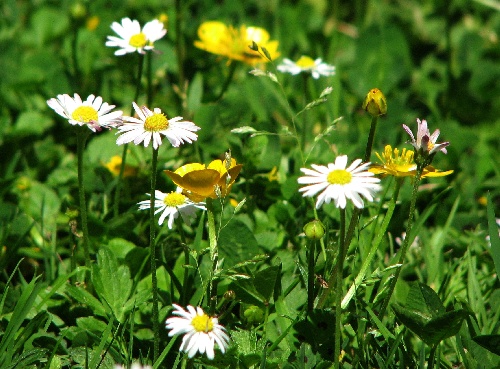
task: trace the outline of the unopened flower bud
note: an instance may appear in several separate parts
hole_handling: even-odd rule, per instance
[[[244,311],[244,316],[246,320],[249,324],[258,324],[262,322],[264,318],[264,313],[262,309],[257,306],[250,306],[249,308]]]
[[[324,236],[325,232],[325,228],[321,222],[321,221],[315,219],[315,220],[312,221],[306,224],[303,228],[305,235],[310,239],[314,240],[318,240],[322,238]]]
[[[87,9],[85,5],[79,2],[78,2],[74,4],[73,5],[70,10],[71,14],[71,16],[75,19],[79,20],[84,19],[87,15]]]
[[[387,102],[385,97],[383,93],[377,88],[373,88],[367,94],[362,107],[371,115],[375,117],[387,114]]]

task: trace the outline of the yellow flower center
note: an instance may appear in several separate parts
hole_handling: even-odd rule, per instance
[[[191,323],[194,328],[197,332],[211,332],[213,329],[213,321],[208,315],[204,314],[202,315],[198,315],[192,319]]]
[[[74,120],[82,122],[87,123],[94,121],[98,121],[98,115],[97,111],[93,108],[89,106],[80,106],[74,110],[71,116]]]
[[[136,48],[141,48],[145,46],[147,42],[147,39],[145,34],[141,32],[141,33],[133,35],[130,39],[129,42],[130,45]]]
[[[315,63],[313,59],[307,56],[301,56],[296,63],[296,65],[303,69],[309,69],[314,67],[315,65]]]
[[[389,145],[385,145],[383,156],[377,155],[382,162],[387,165],[414,165],[413,159],[414,153],[413,151],[408,151],[404,147],[400,155],[398,148],[391,149],[393,148]]]
[[[168,128],[169,124],[169,122],[166,117],[163,113],[156,113],[151,116],[147,117],[144,124],[144,130],[151,132],[156,132],[164,130]]]
[[[186,196],[185,196],[180,193],[175,192],[171,192],[171,193],[166,195],[163,201],[165,205],[169,206],[170,207],[176,207],[184,204],[186,200]]]
[[[352,174],[349,172],[345,170],[341,169],[337,169],[330,172],[327,177],[327,181],[331,184],[335,184],[344,185],[350,183],[352,179]]]

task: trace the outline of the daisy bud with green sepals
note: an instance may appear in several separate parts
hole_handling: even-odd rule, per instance
[[[316,219],[308,223],[303,227],[303,230],[307,238],[314,240],[318,240],[322,238],[324,236],[325,232],[325,228],[321,222],[322,221],[320,221]]]
[[[373,88],[367,94],[363,103],[363,109],[367,111],[371,116],[375,117],[387,114],[387,102],[385,97],[381,90],[377,88]]]

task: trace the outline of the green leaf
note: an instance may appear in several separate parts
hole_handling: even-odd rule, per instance
[[[252,232],[244,223],[238,220],[233,220],[220,231],[218,242],[220,257],[225,258],[225,267],[230,267],[240,262],[251,259],[255,255],[260,253],[257,241]]]
[[[473,340],[484,348],[490,351],[495,354],[500,356],[500,335],[483,335],[474,337],[473,336]]]
[[[42,114],[38,112],[34,111],[29,111],[21,113],[18,117],[14,126],[13,133],[19,135],[40,135],[42,134],[53,125],[53,120]]]
[[[123,265],[119,266],[116,258],[109,248],[103,247],[99,250],[97,264],[93,266],[92,278],[96,291],[101,299],[106,301],[112,312],[119,322],[123,323],[125,319],[125,305],[130,295],[132,287],[132,281],[130,277],[130,272],[127,266]]]
[[[81,287],[77,287],[72,285],[67,285],[65,289],[67,294],[78,302],[87,307],[91,309],[95,315],[106,316],[106,309],[101,302],[86,290]]]
[[[187,105],[190,111],[194,112],[198,109],[201,104],[203,96],[203,75],[200,73],[196,73],[195,77],[194,77],[189,86],[187,97]]]
[[[279,266],[273,266],[257,272],[254,278],[254,284],[257,291],[268,301],[270,300],[274,290],[279,271]]]

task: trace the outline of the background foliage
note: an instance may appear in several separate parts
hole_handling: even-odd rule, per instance
[[[382,324],[373,319],[370,309],[403,230],[411,188],[405,185],[371,279],[348,307],[349,317],[345,320],[346,367],[424,367],[426,337],[418,331],[426,322],[413,326],[398,311],[418,288],[408,282],[419,281],[437,293],[438,298],[418,310],[440,311],[433,319],[453,310],[466,321],[440,347],[441,367],[491,368],[500,366],[498,346],[492,338],[478,344],[471,337],[499,334],[500,284],[487,241],[486,196],[489,192],[497,217],[499,212],[500,81],[500,12],[497,2],[456,0],[450,1],[378,0],[349,2],[308,0],[184,1],[176,13],[174,1],[28,1],[4,0],[0,6],[0,100],[0,239],[1,243],[0,360],[2,367],[97,367],[106,348],[101,367],[148,357],[151,350],[147,215],[137,211],[136,203],[144,199],[149,187],[149,157],[142,147],[130,147],[129,164],[137,168],[136,176],[125,179],[119,217],[112,217],[111,208],[116,180],[103,164],[122,152],[113,133],[105,131],[91,137],[84,156],[93,256],[93,290],[80,284],[84,275],[78,243],[78,192],[76,172],[76,138],[71,127],[48,108],[46,100],[62,93],[97,94],[128,114],[134,92],[137,55],[116,56],[104,44],[111,23],[129,15],[143,23],[166,14],[168,35],[154,45],[158,52],[152,57],[153,103],[171,116],[181,115],[201,126],[197,144],[177,150],[160,149],[159,162],[162,169],[171,169],[192,161],[208,163],[229,148],[244,168],[230,196],[238,202],[246,198],[245,206],[236,214],[228,202],[221,211],[219,242],[227,276],[218,286],[220,295],[233,290],[237,296],[226,316],[235,344],[231,355],[216,357],[213,366],[305,367],[322,367],[331,359],[330,310],[320,311],[288,329],[307,299],[304,287],[305,243],[301,227],[314,216],[297,191],[297,180],[302,163],[293,139],[285,135],[231,135],[230,130],[244,126],[279,134],[290,122],[289,107],[296,112],[328,86],[334,87],[327,103],[304,113],[299,121],[308,127],[308,163],[329,163],[338,154],[361,157],[371,120],[360,106],[369,88],[379,87],[388,99],[388,114],[380,121],[374,147],[379,153],[387,143],[400,148],[407,139],[400,124],[414,126],[417,116],[428,121],[452,145],[433,162],[437,168],[455,170],[452,176],[425,181],[418,204],[417,245],[412,248],[397,291],[398,306]],[[218,20],[237,26],[244,24],[263,27],[279,42],[281,55],[295,60],[303,54],[321,58],[338,69],[335,77],[303,81],[301,77],[278,74],[285,94],[270,80],[249,75],[250,67],[238,63],[230,86],[221,99],[216,99],[230,70],[227,61],[193,46],[198,25],[207,20]],[[178,297],[170,271],[181,277],[184,263],[180,235],[165,228],[159,229],[161,310],[162,322]],[[202,220],[186,230],[193,259],[200,261],[199,274],[205,277],[210,267],[202,256],[208,244]],[[360,233],[351,248],[344,275],[351,283],[367,250],[370,234]],[[334,255],[338,214],[334,206],[325,206],[320,216],[328,226],[326,255]],[[257,328],[244,318],[244,311],[253,304],[266,311],[269,324]],[[314,137],[338,118],[332,132],[312,145]],[[159,187],[173,190],[173,184],[163,175],[158,176]],[[330,265],[320,256],[315,270],[320,274]],[[162,365],[172,367],[176,355],[171,352]],[[193,286],[192,304],[204,293]],[[374,206],[366,211],[364,225],[377,210]],[[263,355],[287,328],[288,335]],[[246,281],[233,277],[240,272],[252,277]],[[310,327],[325,326],[311,338]],[[185,62],[178,66],[179,50]],[[161,333],[166,346],[167,332]]]

